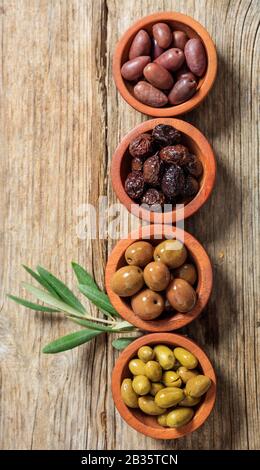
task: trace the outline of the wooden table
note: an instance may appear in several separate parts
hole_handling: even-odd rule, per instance
[[[257,101],[259,78],[259,38],[257,31],[260,10],[258,0],[179,0],[174,1],[138,0],[54,0],[3,0],[0,10],[1,22],[1,151],[2,175],[0,203],[2,220],[1,241],[1,286],[0,354],[1,364],[0,387],[0,447],[6,449],[254,449],[259,448],[259,410],[257,400],[257,385],[259,381],[259,210],[258,202],[259,172],[257,125],[259,119]],[[74,282],[70,262],[76,260],[85,266],[102,287],[106,260],[115,240],[87,240],[84,225],[86,203],[97,204],[98,195],[108,195],[108,205],[117,201],[111,187],[109,169],[113,151],[124,134],[134,126],[147,118],[129,107],[117,93],[112,77],[111,66],[114,47],[119,37],[134,20],[158,10],[175,10],[191,15],[205,26],[215,41],[218,50],[219,68],[216,85],[207,100],[195,111],[183,117],[202,130],[213,145],[218,163],[216,188],[210,201],[185,225],[207,248],[214,266],[214,291],[207,309],[200,318],[183,331],[205,348],[215,366],[218,377],[218,395],[216,407],[207,423],[197,432],[177,442],[159,442],[138,434],[124,423],[114,407],[110,387],[112,369],[118,354],[111,346],[111,337],[102,336],[88,344],[72,351],[52,356],[41,354],[42,347],[55,338],[77,329],[75,325],[63,319],[29,311],[6,299],[6,293],[24,294],[18,283],[30,278],[21,268],[22,263],[35,267],[39,262],[72,286]]]

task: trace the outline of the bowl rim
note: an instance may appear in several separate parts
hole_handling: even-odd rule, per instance
[[[116,362],[112,374],[112,394],[115,405],[122,418],[126,421],[128,425],[144,435],[157,439],[174,439],[183,437],[201,427],[205,422],[209,416],[214,406],[216,398],[216,385],[217,381],[215,372],[212,364],[206,353],[199,345],[189,338],[173,333],[154,333],[140,337],[127,346],[125,350],[121,353]],[[160,344],[171,344],[186,348],[196,356],[204,374],[210,377],[212,381],[212,385],[206,394],[203,402],[196,412],[192,420],[187,424],[178,429],[164,428],[155,428],[149,425],[143,423],[138,419],[134,415],[128,407],[124,403],[122,399],[120,390],[122,381],[122,376],[125,365],[140,347],[144,345],[153,343]]]
[[[165,223],[172,224],[179,220],[185,219],[191,216],[195,213],[206,203],[212,192],[215,184],[216,176],[216,163],[214,153],[212,148],[205,136],[193,125],[183,120],[172,118],[156,118],[138,124],[125,135],[117,147],[113,155],[111,165],[111,176],[113,188],[119,200],[126,208],[129,212],[137,217],[150,223]],[[199,191],[193,199],[184,206],[184,209],[175,210],[163,213],[157,213],[147,210],[136,203],[127,195],[121,177],[121,169],[122,163],[129,145],[132,140],[142,133],[150,131],[158,124],[165,124],[173,126],[193,140],[205,157],[203,164],[203,180]]]
[[[129,233],[127,239],[122,239],[116,244],[109,257],[106,265],[105,274],[105,284],[107,293],[111,303],[124,319],[133,325],[144,331],[155,332],[167,332],[176,330],[189,324],[198,317],[207,304],[211,294],[213,283],[213,274],[211,262],[206,251],[199,241],[189,233],[181,229],[174,226],[166,225],[148,225],[150,226],[141,227]],[[150,321],[144,320],[135,315],[129,304],[129,306],[116,294],[112,290],[110,286],[111,277],[116,270],[119,261],[126,248],[136,241],[142,239],[146,238],[150,235],[154,236],[162,234],[170,237],[173,235],[182,240],[190,253],[195,263],[198,274],[198,283],[196,291],[198,298],[195,306],[189,313],[178,313],[169,319],[165,319],[161,320],[157,319]]]
[[[113,58],[113,65],[112,67],[114,80],[117,88],[124,100],[131,106],[141,113],[157,117],[168,117],[180,115],[190,111],[200,105],[210,91],[215,81],[217,72],[217,55],[216,48],[212,39],[207,30],[197,21],[191,17],[181,13],[170,11],[166,11],[145,16],[137,21],[131,26],[127,30],[120,38],[116,46]],[[140,30],[146,27],[146,25],[155,21],[174,21],[182,23],[195,31],[201,38],[207,54],[208,64],[206,72],[203,78],[203,82],[193,97],[187,101],[179,105],[163,108],[158,108],[147,106],[136,99],[128,90],[125,84],[125,81],[121,75],[121,61],[124,50],[130,38]]]

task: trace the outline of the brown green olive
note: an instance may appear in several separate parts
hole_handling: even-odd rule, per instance
[[[159,416],[158,416],[157,420],[158,424],[160,424],[162,426],[167,427],[167,421],[168,411],[163,414]]]
[[[133,408],[138,408],[138,397],[134,390],[133,389],[132,384],[132,380],[129,378],[125,378],[127,379],[124,379],[121,385],[121,395],[124,402],[128,407]]]
[[[162,381],[166,387],[181,387],[182,384],[182,380],[181,379],[177,373],[171,370],[172,371],[166,371],[164,372],[162,377]]]
[[[200,402],[201,398],[199,397],[197,398],[189,396],[185,396],[185,397],[179,404],[179,406],[190,407],[195,406]]]
[[[154,359],[154,352],[152,348],[148,346],[143,346],[141,347],[140,347],[137,354],[139,358],[140,359],[145,363],[153,359]]]
[[[122,297],[126,297],[131,296],[135,294],[142,288],[144,283],[143,274],[142,270],[136,266],[124,266],[115,272],[112,277],[111,282],[111,288],[113,292]]]
[[[130,361],[128,366],[130,371],[132,374],[137,376],[140,375],[146,375],[145,372],[145,363],[139,359],[135,358]]]
[[[141,395],[146,395],[150,392],[151,386],[149,379],[144,375],[138,375],[134,377],[132,384],[133,389],[136,393],[137,394],[143,396]]]
[[[183,366],[182,366],[177,369],[177,373],[184,383],[186,384],[188,380],[198,375],[200,373],[196,370],[190,370]]]
[[[190,408],[181,407],[173,410],[168,414],[167,419],[167,426],[171,427],[172,428],[178,428],[188,423],[192,418],[194,414],[194,411]]]
[[[164,309],[164,300],[162,296],[156,292],[149,289],[145,289],[133,296],[131,300],[131,305],[133,310],[136,315],[145,320],[152,320],[160,316]]]
[[[170,281],[170,272],[167,266],[164,264],[160,262],[156,261],[150,263],[145,267],[143,275],[144,275],[144,280],[147,286],[154,291],[161,291],[166,289]]]
[[[165,345],[156,345],[154,349],[155,356],[157,360],[160,364],[163,369],[167,370],[171,369],[174,365],[175,361],[175,357],[172,350],[167,346]]]
[[[187,382],[185,390],[186,395],[189,396],[196,398],[200,397],[207,392],[211,385],[211,379],[208,377],[204,375],[196,375],[198,376],[192,378]]]
[[[191,285],[186,281],[182,279],[173,279],[170,283],[167,289],[166,294],[167,299],[174,309],[175,309],[179,312],[184,313],[188,312],[193,309],[195,305],[197,300],[197,296],[195,291]]]
[[[157,393],[155,397],[155,403],[162,408],[168,408],[176,405],[182,400],[186,397],[182,389],[175,387],[166,387],[168,388],[164,388],[158,392]]]
[[[148,361],[145,365],[144,374],[153,382],[158,382],[161,380],[162,374],[162,369],[159,363],[155,361]]]
[[[182,279],[189,283],[189,284],[194,285],[197,279],[197,273],[196,269],[194,265],[189,263],[185,263],[180,267],[175,270],[174,271],[174,277]]]
[[[125,254],[125,258],[128,264],[131,265],[142,267],[146,266],[153,258],[154,247],[148,242],[144,241],[138,241],[136,242],[135,242],[126,249]]]
[[[154,261],[160,261],[165,264],[170,268],[177,268],[181,266],[186,261],[187,255],[187,251],[184,245],[179,240],[173,239],[175,240],[165,240],[158,245],[156,247],[154,251]]]
[[[189,351],[184,348],[180,347],[175,347],[173,353],[174,351],[174,355],[179,362],[188,369],[194,369],[197,367],[198,363],[198,361],[196,357]]]
[[[140,409],[145,413],[149,415],[153,415],[154,416],[162,414],[166,411],[155,403],[154,397],[147,395],[148,396],[139,397],[138,400],[138,404]]]
[[[151,384],[150,395],[154,396],[158,393],[157,392],[164,388],[164,385],[161,383],[156,382],[152,382]]]

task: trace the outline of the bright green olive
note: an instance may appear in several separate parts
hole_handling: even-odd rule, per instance
[[[151,386],[149,379],[144,375],[138,375],[134,377],[132,384],[132,386],[137,395],[146,395],[150,392]]]
[[[193,418],[194,412],[191,408],[180,407],[173,410],[168,414],[166,422],[167,422],[167,426],[171,427],[172,428],[178,428],[185,425],[186,424]]]
[[[165,409],[161,408],[156,404],[154,399],[152,396],[148,395],[147,396],[139,397],[138,400],[138,404],[140,409],[145,413],[149,415],[154,415],[152,416],[160,415],[164,413],[165,413]]]
[[[181,365],[186,367],[188,369],[193,369],[198,366],[198,361],[196,357],[191,353],[185,349],[181,347],[176,347],[173,352],[176,358],[181,364]]]
[[[145,363],[146,363],[154,358],[154,352],[152,348],[148,346],[143,346],[141,347],[140,347],[137,354],[139,358],[140,359]]]
[[[164,345],[158,345],[154,347],[154,349],[155,357],[160,364],[163,369],[168,370],[173,368],[175,362],[175,358],[173,352],[168,346]]]
[[[134,375],[146,375],[145,372],[145,366],[144,362],[139,359],[135,358],[136,359],[132,359],[129,363],[129,368],[130,372]]]
[[[194,398],[200,397],[207,392],[211,385],[211,379],[208,377],[204,375],[196,375],[198,376],[192,378],[187,382],[185,390],[186,395],[189,396],[196,397]]]
[[[183,243],[176,239],[174,240],[166,240],[157,245],[154,251],[154,257],[155,261],[160,261],[165,264],[170,268],[177,268],[184,264],[187,257],[187,251]]]
[[[167,427],[167,422],[168,410],[167,412],[159,416],[158,416],[157,420],[158,424],[160,424],[162,426]]]
[[[182,381],[178,374],[174,371],[166,371],[163,373],[162,380],[162,381],[166,387],[181,387],[182,383]]]
[[[155,361],[149,361],[145,364],[145,368],[144,373],[152,382],[158,382],[161,380],[162,374],[162,369],[159,363]]]
[[[128,407],[133,408],[138,408],[138,397],[134,390],[133,389],[132,384],[132,380],[129,378],[125,378],[127,379],[124,379],[121,385],[121,395],[124,402]]]
[[[151,385],[150,395],[154,396],[158,393],[157,392],[164,388],[164,385],[162,383],[152,382]]]
[[[177,369],[177,373],[185,384],[186,384],[188,380],[198,375],[200,373],[196,370],[190,370],[183,366],[182,366]]]
[[[156,404],[162,408],[169,408],[176,405],[182,400],[183,400],[185,396],[183,390],[179,388],[175,387],[166,387],[168,388],[164,388],[157,393],[155,397],[155,400]]]
[[[201,398],[199,397],[197,398],[189,396],[185,396],[185,397],[179,404],[179,406],[190,407],[197,405],[200,402]]]

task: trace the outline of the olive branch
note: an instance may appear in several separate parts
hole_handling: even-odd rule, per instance
[[[25,282],[20,284],[39,301],[43,302],[44,304],[35,303],[19,297],[8,294],[7,296],[17,303],[32,310],[44,312],[49,314],[60,313],[73,322],[83,327],[83,329],[59,338],[45,346],[42,351],[45,353],[56,353],[65,351],[79,346],[104,333],[125,333],[139,331],[129,323],[121,318],[119,314],[112,305],[106,293],[100,290],[93,278],[83,267],[72,261],[72,267],[77,279],[79,291],[100,310],[106,318],[94,317],[88,314],[84,305],[65,284],[51,273],[39,265],[34,272],[30,267],[23,265],[24,269],[45,289],[41,289]],[[123,337],[114,340],[111,345],[121,351],[137,337]]]

